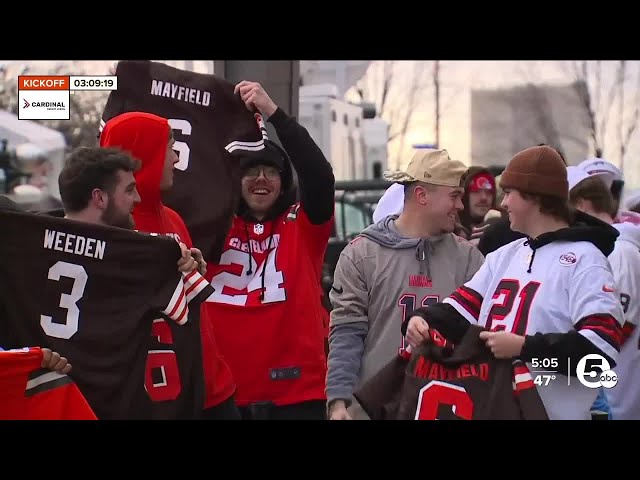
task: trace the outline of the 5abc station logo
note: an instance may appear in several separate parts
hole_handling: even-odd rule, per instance
[[[576,375],[581,384],[586,387],[594,389],[601,387],[609,389],[614,387],[618,381],[618,375],[611,369],[610,364],[606,358],[598,354],[588,354],[579,361],[576,367]]]

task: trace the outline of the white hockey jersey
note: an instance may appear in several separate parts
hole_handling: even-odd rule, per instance
[[[615,370],[618,377],[618,382],[614,388],[606,391],[607,396],[612,413],[613,419],[630,420],[640,420],[640,330],[638,326],[640,319],[640,309],[638,301],[640,294],[640,227],[631,223],[622,223],[613,225],[619,230],[620,234],[614,250],[608,258],[613,271],[625,318],[625,323],[623,330],[625,339],[619,355]]]
[[[611,268],[604,254],[593,244],[587,241],[556,240],[532,250],[527,239],[520,239],[506,245],[487,256],[484,264],[475,276],[444,302],[449,304],[470,322],[497,331],[502,330],[521,335],[532,335],[536,333],[566,333],[574,329],[613,359],[617,359],[622,333],[623,315]],[[585,387],[574,377],[568,377],[559,373],[545,372],[556,377],[546,385],[538,385],[539,394],[551,419],[589,419],[591,407],[599,390]],[[547,359],[539,365],[528,364],[533,376],[541,370],[552,371],[559,361],[567,363],[567,359]]]

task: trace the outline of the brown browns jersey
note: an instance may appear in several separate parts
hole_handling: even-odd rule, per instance
[[[193,391],[202,391],[203,376],[184,376],[176,383],[182,365],[202,365],[201,348],[194,348],[189,354],[195,358],[178,357],[169,349],[148,347],[155,319],[164,317],[185,328],[200,328],[190,322],[189,309],[199,311],[201,301],[214,291],[200,274],[184,275],[176,270],[181,248],[176,241],[166,237],[41,215],[0,211],[0,301],[8,312],[0,320],[4,331],[11,332],[9,340],[0,339],[2,347],[40,346],[49,348],[68,358],[73,367],[70,375],[100,419],[150,418],[152,399],[164,402],[184,402],[183,418],[202,410],[202,394],[195,408],[191,398]],[[159,338],[164,332],[153,330]]]
[[[410,353],[402,352],[358,390],[353,394],[372,420],[513,420],[530,419],[547,420],[548,416],[526,365],[518,360],[497,360],[479,337],[482,327],[471,326],[458,346],[453,346],[439,335],[437,331],[430,330],[432,340]]]
[[[172,189],[163,196],[163,203],[177,211],[184,220],[191,235],[194,245],[202,250],[209,262],[221,247],[233,217],[239,193],[238,155],[251,155],[263,149],[266,132],[257,117],[247,109],[238,94],[234,94],[234,85],[220,77],[177,69],[159,62],[143,61],[120,61],[117,66],[118,89],[110,93],[102,117],[100,132],[107,121],[121,113],[135,111],[151,113],[168,119],[174,134],[175,141],[174,148],[179,156]]]

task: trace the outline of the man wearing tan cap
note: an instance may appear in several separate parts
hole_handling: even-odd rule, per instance
[[[569,191],[566,165],[556,150],[548,146],[537,146],[519,152],[511,159],[499,182],[505,193],[502,205],[508,212],[511,228],[527,236],[505,245],[490,254],[476,275],[443,302],[412,312],[402,331],[413,348],[429,339],[429,328],[437,329],[448,341],[458,344],[472,323],[488,329],[479,335],[497,358],[518,358],[526,362],[534,377],[542,370],[552,371],[551,381],[536,386],[550,419],[590,419],[592,406],[598,393],[601,375],[616,366],[622,335],[623,313],[612,270],[606,257],[613,251],[618,233],[613,227],[581,212],[572,212],[568,204]]]
[[[328,419],[367,419],[366,414],[353,398],[352,392],[392,359],[404,345],[404,340],[398,329],[406,315],[416,308],[442,300],[474,275],[484,260],[479,251],[465,240],[453,234],[458,213],[463,207],[463,175],[467,169],[465,165],[450,158],[447,150],[418,150],[404,171],[386,172],[384,178],[404,185],[404,207],[400,215],[391,215],[366,229],[343,250],[337,263],[330,295],[333,308],[331,313],[327,383]]]

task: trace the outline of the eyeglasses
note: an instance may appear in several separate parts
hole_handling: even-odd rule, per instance
[[[259,177],[261,171],[266,179],[271,180],[275,180],[280,178],[280,171],[276,167],[268,166],[258,166],[247,169],[243,175],[243,178],[253,180]]]

